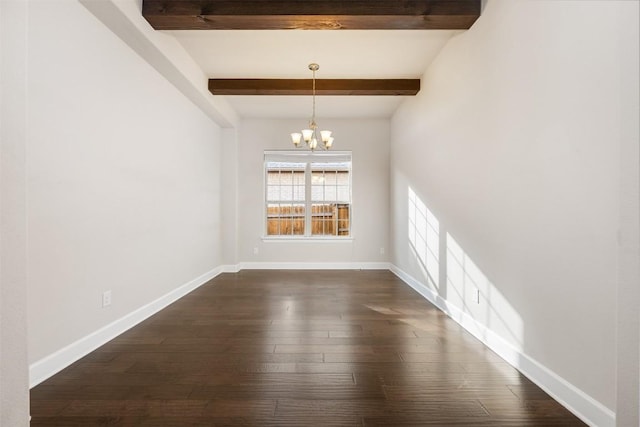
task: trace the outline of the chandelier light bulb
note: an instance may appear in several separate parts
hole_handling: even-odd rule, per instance
[[[291,136],[293,144],[297,147],[300,144],[302,135],[301,133],[292,133]]]
[[[308,143],[312,140],[313,134],[314,133],[312,129],[305,129],[303,130],[302,131],[302,135],[305,142]]]
[[[331,136],[332,132],[328,130],[324,130],[320,132],[322,141],[325,143],[328,141]]]

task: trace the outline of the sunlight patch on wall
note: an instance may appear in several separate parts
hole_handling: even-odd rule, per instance
[[[451,235],[447,232],[446,237],[447,254],[446,279],[449,300],[461,308],[463,312],[468,314],[491,330],[508,339],[518,350],[522,350],[524,327],[522,319],[518,313],[492,283],[477,265],[473,261]]]
[[[431,284],[438,288],[439,284],[439,259],[440,229],[439,221],[433,213],[429,210],[424,202],[418,197],[413,189],[409,187],[408,192],[408,233],[409,241],[420,264]]]

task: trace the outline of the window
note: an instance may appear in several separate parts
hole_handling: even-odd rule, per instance
[[[347,237],[351,235],[351,154],[343,152],[320,153],[278,152],[265,152],[265,163],[266,236],[315,237]]]

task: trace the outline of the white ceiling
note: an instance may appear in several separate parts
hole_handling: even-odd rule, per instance
[[[307,64],[315,62],[321,65],[316,78],[420,78],[428,66],[447,41],[461,30],[381,30],[297,31],[293,30],[261,31],[233,31],[229,30],[191,31],[165,31],[177,39],[209,78],[312,78]],[[322,96],[317,99],[317,117],[359,118],[370,117],[390,117],[404,98],[392,96]],[[225,96],[227,100],[241,117],[282,118],[301,118],[310,116],[311,98],[306,96]]]

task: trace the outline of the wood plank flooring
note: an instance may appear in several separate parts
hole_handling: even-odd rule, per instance
[[[231,426],[577,426],[583,423],[388,271],[253,271],[221,275],[31,390],[31,426],[152,426],[156,427]]]

